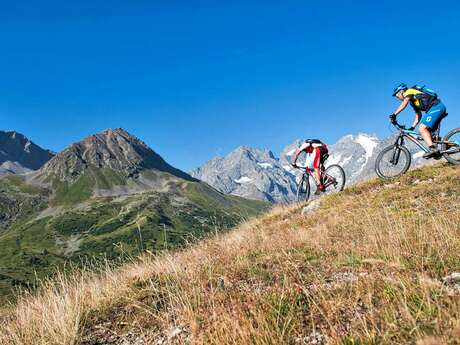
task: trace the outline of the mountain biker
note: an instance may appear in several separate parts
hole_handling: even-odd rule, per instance
[[[396,118],[407,106],[410,103],[416,114],[412,127],[408,129],[414,131],[416,126],[420,123],[419,130],[422,137],[429,148],[429,151],[422,156],[425,158],[430,158],[439,154],[439,150],[437,149],[437,145],[433,144],[432,133],[435,132],[443,118],[447,116],[446,107],[437,96],[435,93],[430,90],[425,91],[424,87],[421,88],[416,86],[410,88],[409,89],[405,83],[400,83],[393,91],[393,96],[403,101],[393,114],[390,115],[390,122],[396,123]],[[424,116],[421,112],[425,112]]]
[[[323,143],[317,139],[307,139],[297,150],[294,157],[294,161],[292,164],[293,167],[298,168],[297,161],[299,157],[302,152],[306,153],[306,164],[305,168],[308,170],[314,170],[314,176],[317,187],[315,195],[319,195],[320,193],[325,191],[325,187],[321,178],[321,170],[323,167],[323,165],[328,156],[328,150],[327,145]]]

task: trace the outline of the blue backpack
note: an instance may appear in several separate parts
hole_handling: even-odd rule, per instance
[[[437,99],[438,97],[437,93],[433,90],[429,88],[427,88],[424,84],[423,86],[415,85],[412,88],[424,93],[425,94],[429,96],[435,98],[433,99]]]

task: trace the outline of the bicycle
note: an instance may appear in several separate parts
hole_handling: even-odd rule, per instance
[[[346,181],[345,173],[342,167],[336,164],[334,164],[325,169],[322,165],[321,172],[321,177],[325,190],[324,194],[328,194],[334,192],[343,191]],[[311,187],[310,186],[310,177],[315,181],[313,174],[313,170],[306,167],[298,166],[294,166],[294,167],[303,171],[302,177],[298,184],[296,197],[298,202],[305,202],[309,200]]]
[[[394,144],[383,149],[376,158],[375,169],[378,176],[383,179],[389,179],[399,177],[408,171],[411,165],[412,157],[410,152],[405,144],[405,139],[411,141],[423,151],[428,152],[430,151],[424,142],[419,132],[407,129],[396,121],[392,124],[399,130],[399,134]],[[431,158],[438,159],[445,158],[449,163],[453,164],[460,165],[460,128],[453,129],[449,132],[441,139],[440,134],[440,126],[432,133],[433,143],[437,145],[440,152],[438,155]]]

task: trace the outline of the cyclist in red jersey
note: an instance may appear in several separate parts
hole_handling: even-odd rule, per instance
[[[297,161],[301,153],[304,152],[306,155],[306,169],[314,170],[314,176],[316,181],[317,189],[314,195],[318,195],[326,190],[321,179],[321,169],[326,159],[327,159],[328,151],[327,145],[316,139],[309,139],[296,151],[292,165],[298,169]]]

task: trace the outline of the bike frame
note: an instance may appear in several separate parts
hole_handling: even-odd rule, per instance
[[[395,142],[395,146],[403,146],[404,144],[404,139],[406,138],[410,141],[412,142],[425,152],[429,152],[429,149],[424,142],[423,139],[418,132],[404,129],[400,129],[400,133],[398,137]],[[437,144],[440,142],[436,140],[432,141]]]
[[[394,144],[395,150],[394,148],[393,158],[390,163],[396,164],[398,163],[400,154],[400,150],[396,150],[401,146],[404,146],[404,139],[406,138],[417,146],[426,153],[430,152],[430,149],[426,145],[421,136],[419,132],[406,129],[405,127],[397,123],[393,124],[398,128],[400,132]],[[438,145],[446,144],[452,146],[460,146],[460,142],[451,142],[439,140],[439,129],[434,132],[433,144],[434,143]],[[449,149],[440,151],[440,154],[449,153],[453,153],[460,152],[459,148],[452,150],[450,147]]]
[[[325,172],[326,170],[324,166],[322,166],[320,170],[321,172],[321,178],[323,181],[323,185],[326,189],[333,184],[334,184],[335,180],[332,176],[327,175]],[[316,183],[316,178],[314,177],[313,172],[315,170],[305,167],[300,167],[298,168],[303,170],[303,176],[306,176],[304,177],[309,178],[311,175],[311,177]],[[326,176],[330,177],[330,180],[326,182],[324,181]]]

